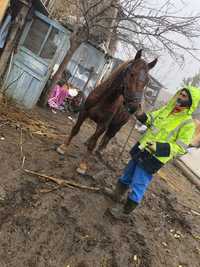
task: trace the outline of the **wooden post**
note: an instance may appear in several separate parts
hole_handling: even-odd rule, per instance
[[[86,82],[82,90],[84,92],[86,88],[94,73],[94,67],[92,66],[89,71],[89,74]]]
[[[0,25],[2,23],[4,16],[9,4],[10,0],[0,0]]]
[[[25,22],[25,20],[30,8],[28,5],[23,5],[19,12],[19,13],[16,18],[16,21],[11,27],[10,33],[2,54],[1,53],[0,64],[0,78],[2,78],[6,70],[7,65],[13,49],[14,48],[16,44],[17,36],[18,31],[22,28]]]

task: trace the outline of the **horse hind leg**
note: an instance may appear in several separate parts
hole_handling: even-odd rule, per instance
[[[93,136],[90,136],[84,143],[84,144],[87,148],[88,146],[92,141],[93,143]]]
[[[124,124],[115,125],[111,124],[111,126],[110,124],[107,130],[103,136],[99,145],[97,152],[101,152],[100,153],[105,149],[106,149],[107,146],[109,142],[116,134],[121,128],[123,125]]]
[[[72,129],[69,137],[65,139],[64,143],[60,145],[57,149],[57,151],[59,154],[64,155],[73,138],[73,137],[77,135],[79,131],[81,126],[87,117],[87,112],[85,111],[83,111],[79,113],[78,119],[76,123],[73,127]]]
[[[102,152],[107,146],[111,138],[107,133],[107,131],[103,136],[97,150],[97,152]]]

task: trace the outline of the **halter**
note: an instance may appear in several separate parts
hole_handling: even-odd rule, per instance
[[[132,63],[129,63],[126,69],[122,71],[123,76],[122,79],[122,83],[123,93],[125,100],[125,104],[130,102],[134,103],[141,102],[143,96],[143,92],[139,91],[134,92],[130,92],[128,89],[128,84],[126,78],[129,73],[131,70],[135,62],[130,62]],[[145,76],[145,72],[143,68],[140,72],[139,77],[139,81],[145,82],[146,77]]]

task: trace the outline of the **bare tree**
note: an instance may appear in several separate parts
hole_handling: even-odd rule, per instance
[[[147,51],[157,53],[155,54],[167,53],[176,60],[180,64],[184,62],[184,54],[188,53],[198,60],[199,60],[195,52],[200,49],[195,47],[193,41],[200,36],[200,14],[180,16],[180,10],[174,6],[174,1],[169,0],[167,1],[162,1],[160,7],[157,5],[153,7],[153,1],[138,0],[131,2],[133,1],[122,0],[122,10],[117,32],[119,39],[123,42],[129,43],[136,48],[140,47]],[[176,1],[177,4],[183,1]]]
[[[193,86],[200,86],[200,71],[198,71],[194,76],[185,78],[183,79],[182,86],[189,84]]]
[[[113,27],[111,24],[108,28],[107,22],[110,21],[113,23],[114,18],[111,14],[111,10],[118,10],[118,6],[116,6],[116,0],[77,0],[73,1],[69,0],[65,2],[67,2],[70,6],[76,13],[74,24],[74,30],[70,37],[70,47],[58,69],[53,77],[51,84],[45,92],[42,97],[41,102],[42,105],[46,105],[49,92],[50,92],[55,85],[57,81],[61,78],[62,74],[64,71],[66,66],[81,43],[85,42],[90,39],[91,39],[94,34],[94,29],[97,30],[96,25],[101,22],[101,26],[104,24],[105,29],[103,28],[99,31],[102,35],[109,31],[112,31]],[[118,15],[114,12],[116,17]]]
[[[52,89],[58,79],[60,79],[61,75],[72,56],[81,43],[93,38],[97,34],[102,37],[98,42],[105,42],[105,46],[109,49],[109,45],[113,39],[122,42],[130,44],[136,49],[142,48],[148,53],[160,54],[165,52],[171,55],[175,60],[181,62],[185,60],[183,54],[188,53],[197,59],[195,54],[198,49],[193,44],[193,40],[200,36],[200,14],[185,16],[179,16],[179,11],[174,5],[174,0],[163,1],[163,4],[159,6],[153,4],[153,1],[143,0],[73,0],[65,0],[69,7],[74,10],[76,20],[74,24],[74,29],[73,33],[70,37],[70,48],[64,58],[64,59],[54,77],[50,87],[47,93]],[[43,102],[46,103],[47,96]]]

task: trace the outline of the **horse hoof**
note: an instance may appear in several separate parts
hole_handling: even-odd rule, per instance
[[[87,165],[84,163],[80,163],[79,167],[76,169],[77,173],[82,174],[80,175],[85,175],[87,171]]]
[[[56,148],[56,152],[61,155],[64,155],[66,151],[66,146],[63,144],[61,145]]]
[[[78,167],[76,170],[77,173],[83,175],[87,174],[86,173],[86,171]]]

